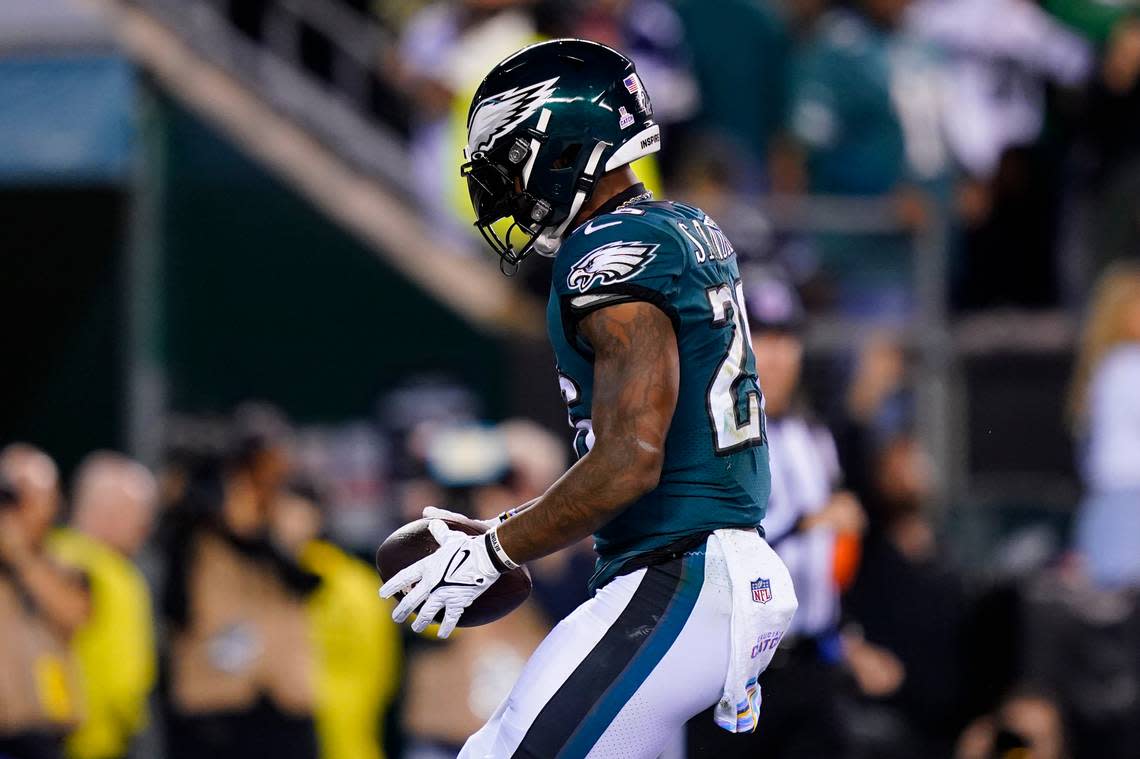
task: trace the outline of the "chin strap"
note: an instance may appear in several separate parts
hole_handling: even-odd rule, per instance
[[[589,194],[588,189],[592,190],[593,182],[601,157],[605,150],[611,144],[599,140],[595,144],[579,182],[579,188],[575,195],[568,213],[564,221],[556,227],[548,227],[543,229],[534,239],[532,243],[534,251],[546,257],[552,257],[556,254],[562,243],[562,239],[568,226],[579,213]]]

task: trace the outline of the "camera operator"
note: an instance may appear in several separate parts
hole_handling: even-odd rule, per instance
[[[166,578],[161,607],[170,629],[165,682],[167,755],[172,759],[315,759],[318,753],[314,716],[317,663],[305,602],[319,586],[320,578],[302,568],[276,541],[270,527],[292,467],[289,429],[273,410],[251,408],[238,413],[229,447],[219,456],[205,455],[190,468],[180,501],[174,505],[166,530]]]
[[[0,751],[0,756],[16,759],[54,759],[61,756],[63,736],[77,722],[76,681],[68,644],[71,636],[87,619],[91,603],[84,578],[54,563],[45,552],[45,540],[59,510],[58,474],[54,462],[41,451],[25,444],[12,444],[0,452],[0,642]]]

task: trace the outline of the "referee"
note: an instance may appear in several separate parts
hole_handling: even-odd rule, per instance
[[[798,396],[803,349],[801,333],[804,317],[802,306],[794,290],[782,280],[769,277],[754,282],[746,297],[758,372],[765,399],[772,485],[764,527],[770,542],[792,574],[800,607],[771,665],[761,677],[763,701],[757,731],[750,735],[732,735],[716,728],[706,714],[688,722],[688,757],[764,757],[768,759],[844,759],[852,754],[837,700],[843,680],[839,667],[841,655],[838,633],[839,597],[836,566],[837,546],[860,534],[866,519],[855,496],[838,488],[841,478],[834,440],[827,429],[813,420]]]

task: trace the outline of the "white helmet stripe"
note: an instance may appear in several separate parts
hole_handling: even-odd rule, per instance
[[[603,141],[598,141],[595,145],[585,168],[583,176],[589,177],[593,177],[602,154],[606,148],[611,144]]]
[[[529,147],[529,155],[521,175],[523,188],[526,189],[528,185],[530,176],[541,144],[536,138],[532,138]],[[551,112],[548,108],[543,108],[540,113],[539,120],[536,128],[538,132],[545,133],[547,129],[551,116]]]
[[[660,148],[660,127],[655,124],[634,135],[614,152],[605,165],[605,171],[610,171],[630,163],[639,158],[657,152]]]

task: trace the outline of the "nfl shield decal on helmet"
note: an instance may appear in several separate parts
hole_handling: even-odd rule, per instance
[[[604,245],[588,253],[573,266],[567,278],[567,287],[583,292],[596,285],[606,285],[622,282],[632,278],[642,271],[649,262],[655,258],[658,245],[639,242],[628,242],[620,241]]]
[[[763,578],[758,578],[751,582],[751,588],[753,601],[758,603],[765,604],[772,600],[773,597],[770,580]]]

